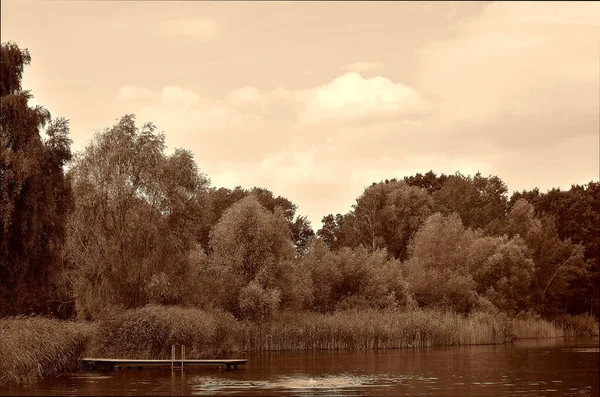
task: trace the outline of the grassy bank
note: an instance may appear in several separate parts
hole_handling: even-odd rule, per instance
[[[78,368],[87,343],[93,335],[94,326],[86,323],[80,323],[37,317],[12,317],[10,318],[0,318],[0,385],[21,384],[27,384],[32,383],[42,377]]]

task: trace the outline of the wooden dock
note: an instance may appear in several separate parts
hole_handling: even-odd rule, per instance
[[[229,370],[233,369],[237,370],[238,365],[242,365],[247,363],[248,359],[180,359],[176,360],[166,359],[120,359],[98,358],[83,358],[83,365],[89,368],[99,368],[113,370],[131,369],[135,370],[167,368],[173,369],[174,367],[181,368],[190,366],[209,365],[224,365]]]

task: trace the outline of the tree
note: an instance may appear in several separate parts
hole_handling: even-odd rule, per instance
[[[134,115],[125,115],[112,127],[98,134],[77,158],[70,172],[75,195],[76,208],[69,220],[69,232],[68,257],[74,280],[74,292],[79,316],[92,317],[105,308],[117,305],[131,308],[143,305],[159,296],[166,303],[175,303],[181,300],[190,267],[190,252],[197,248],[199,236],[207,230],[203,215],[208,207],[207,198],[208,179],[199,172],[190,152],[179,149],[169,156],[164,155],[164,135],[156,132],[156,126],[147,122],[141,129],[136,126]]]
[[[287,199],[281,196],[275,197],[273,193],[267,189],[257,187],[247,190],[238,186],[232,190],[226,188],[212,189],[211,194],[213,213],[213,226],[219,221],[225,211],[238,201],[250,195],[254,195],[260,204],[273,213],[279,208],[287,222],[292,234],[296,256],[301,256],[307,248],[309,242],[315,234],[310,223],[305,216],[296,215],[297,206]]]
[[[509,204],[512,208],[521,199],[525,199],[532,204],[537,218],[551,217],[555,225],[558,237],[562,240],[570,239],[573,243],[581,244],[584,249],[585,259],[589,267],[589,272],[571,281],[569,290],[572,294],[568,310],[573,313],[583,313],[588,311],[592,314],[597,313],[600,302],[600,248],[598,236],[600,232],[600,183],[592,181],[585,185],[572,185],[568,191],[554,188],[545,193],[541,193],[537,188],[530,191],[514,192]]]
[[[294,251],[287,219],[282,210],[278,209],[273,213],[260,204],[256,196],[250,195],[231,206],[223,215],[212,231],[210,239],[211,257],[211,270],[215,276],[227,281],[227,289],[222,301],[224,307],[239,317],[249,317],[253,319],[264,319],[267,314],[273,315],[278,308],[280,300],[287,291],[281,289],[279,281],[283,278],[284,263],[292,259],[294,255]]]
[[[344,246],[358,246],[355,236],[355,217],[353,213],[349,213],[345,215],[339,214],[334,215],[330,214],[322,218],[322,228],[317,232],[317,236],[326,244],[328,248],[335,251]]]
[[[323,218],[323,227],[318,233],[331,248],[364,246],[373,251],[384,247],[393,257],[402,260],[406,258],[406,246],[416,231],[431,212],[431,199],[423,189],[411,186],[402,181],[393,180],[373,184],[365,190],[358,198],[351,212],[343,216],[338,214],[335,218],[331,215]]]
[[[315,239],[309,247],[305,256],[301,259],[299,264],[304,273],[309,275],[312,299],[307,300],[310,309],[319,312],[330,312],[336,310],[374,308],[405,307],[410,304],[411,299],[408,293],[408,286],[402,274],[402,270],[399,260],[389,259],[386,250],[378,250],[371,252],[363,246],[355,248],[343,247],[335,252],[330,251],[321,239]]]
[[[22,50],[13,42],[1,44],[0,111],[2,115],[0,128],[0,315],[33,312],[45,313],[51,310],[56,296],[57,281],[61,271],[66,217],[72,207],[70,181],[64,176],[64,167],[71,158],[68,120],[59,118],[52,121],[49,112],[40,106],[28,107],[28,100],[33,96],[20,88],[24,66],[30,64],[31,59],[27,50]],[[42,139],[41,133],[45,126],[46,139]]]
[[[584,261],[583,247],[577,244],[573,244],[569,239],[562,240],[559,235],[553,218],[545,214],[540,217],[536,216],[533,205],[526,200],[521,198],[514,203],[509,213],[506,231],[509,236],[521,236],[526,244],[535,263],[535,276],[533,280],[532,290],[534,298],[532,304],[539,312],[547,317],[552,317],[568,309],[568,302],[575,295],[585,294],[585,290],[577,289],[577,282],[589,279],[589,264]]]
[[[493,222],[505,219],[507,211],[507,188],[503,181],[495,176],[484,177],[478,172],[473,178],[457,173],[448,177],[441,188],[433,193],[434,205],[435,210],[447,215],[457,213],[461,218],[464,225],[470,228],[485,228]]]
[[[408,185],[418,187],[424,189],[431,195],[435,192],[441,189],[449,177],[442,173],[439,177],[431,170],[424,174],[418,173],[413,176],[405,176],[403,179]]]
[[[464,227],[459,216],[455,214],[447,216],[437,213],[429,217],[416,234],[410,248],[411,256],[407,264],[407,269],[409,284],[418,303],[423,306],[442,306],[461,312],[467,312],[483,304],[481,299],[486,299],[502,311],[513,314],[528,307],[531,295],[530,288],[534,272],[534,264],[529,255],[526,245],[518,236],[514,238],[484,236],[481,230],[474,231]]]

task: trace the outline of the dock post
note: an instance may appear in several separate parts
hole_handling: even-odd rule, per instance
[[[183,345],[181,345],[181,372],[183,377],[184,368],[185,354],[185,346]]]
[[[175,351],[175,345],[172,345],[171,352],[171,366],[172,372],[174,367]]]

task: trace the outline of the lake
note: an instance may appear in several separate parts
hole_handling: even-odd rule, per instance
[[[339,351],[273,352],[238,354],[231,357],[249,358],[249,363],[236,371],[228,371],[215,367],[208,367],[171,371],[152,370],[144,371],[88,372],[69,373],[53,379],[46,379],[28,388],[19,387],[0,390],[1,395],[247,395],[273,396],[282,395],[307,396],[390,396],[413,395],[462,396],[599,396],[599,351],[597,338],[567,340],[561,339],[522,340],[506,345],[439,347],[423,349],[402,349],[371,351]]]

